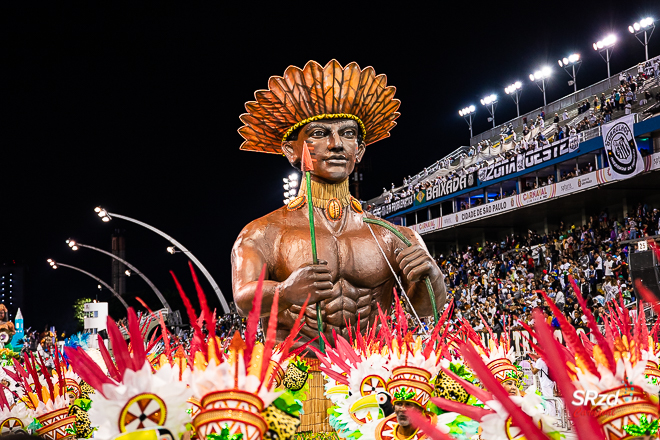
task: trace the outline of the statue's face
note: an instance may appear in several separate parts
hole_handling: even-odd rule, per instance
[[[299,168],[303,150],[304,143],[307,142],[312,159],[314,168],[311,172],[313,180],[328,183],[340,183],[347,179],[354,169],[356,163],[360,162],[365,150],[365,144],[358,142],[359,128],[357,122],[351,119],[338,119],[336,120],[326,120],[311,122],[301,128],[296,139],[287,141],[282,144],[283,151],[292,165]]]
[[[0,321],[5,321],[6,319],[6,314],[5,310],[0,309]]]

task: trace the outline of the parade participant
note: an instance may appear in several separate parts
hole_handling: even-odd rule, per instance
[[[10,319],[9,321],[8,310],[4,304],[0,304],[0,342],[1,346],[10,342],[12,338],[16,332],[14,324]]]
[[[291,65],[281,77],[271,77],[268,89],[255,92],[256,101],[246,103],[247,113],[240,117],[245,125],[238,130],[244,138],[241,150],[282,154],[298,170],[307,147],[311,153],[311,195],[304,181],[297,196],[288,205],[252,222],[243,229],[235,243],[232,253],[233,295],[239,311],[244,315],[250,310],[262,268],[266,267],[262,317],[267,316],[276,289],[281,293],[277,322],[277,342],[282,341],[291,331],[293,322],[307,296],[311,294],[301,334],[303,343],[317,336],[319,327],[330,340],[334,330],[347,337],[346,323],[353,325],[361,318],[361,333],[377,318],[376,303],[387,309],[391,306],[395,275],[399,276],[413,308],[423,317],[433,314],[432,302],[423,279],[430,280],[438,310],[442,310],[445,300],[445,287],[442,274],[417,233],[405,227],[395,227],[413,244],[408,248],[389,231],[364,225],[364,219],[374,217],[364,212],[359,201],[350,195],[348,178],[362,158],[368,145],[388,137],[398,113],[399,101],[393,98],[395,89],[386,85],[385,75],[375,75],[373,68],[361,69],[355,62],[343,67],[334,59],[324,67],[311,60],[303,69]],[[312,265],[308,203],[312,203],[319,262]],[[317,319],[316,306],[321,307],[321,324]]]

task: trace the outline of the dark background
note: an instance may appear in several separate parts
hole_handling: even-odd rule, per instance
[[[474,134],[491,127],[479,99],[493,92],[501,96],[495,119],[500,123],[515,116],[515,104],[502,90],[517,79],[524,83],[521,112],[542,106],[542,94],[527,75],[547,63],[555,72],[547,88],[548,103],[572,92],[568,76],[555,61],[577,50],[585,60],[578,74],[578,87],[606,78],[606,65],[590,45],[612,31],[620,37],[610,62],[613,74],[644,60],[644,48],[626,28],[646,16],[660,17],[657,1],[602,1],[565,4],[501,2],[485,5],[478,2],[354,2],[272,2],[264,5],[252,2],[161,3],[151,5],[82,3],[23,5],[14,9],[3,3],[2,100],[3,112],[1,150],[0,263],[27,265],[25,327],[51,325],[72,331],[72,300],[82,296],[109,298],[107,290],[99,294],[94,281],[70,269],[49,269],[47,257],[88,270],[110,283],[110,258],[89,250],[70,251],[64,241],[70,237],[108,250],[114,228],[125,229],[127,259],[172,297],[176,296],[169,271],[174,270],[190,295],[195,295],[184,255],[166,253],[167,241],[143,228],[117,219],[103,224],[92,210],[98,205],[156,226],[186,245],[209,269],[227,298],[231,297],[230,248],[244,224],[282,206],[282,179],[292,170],[283,157],[240,151],[239,116],[255,90],[266,87],[269,75],[281,75],[290,63],[302,67],[311,58],[323,64],[335,57],[343,66],[352,60],[386,74],[401,101],[401,115],[391,138],[368,147],[360,198],[376,197],[384,186],[417,172],[469,141],[468,127],[456,111],[472,103],[478,108]],[[158,301],[138,277],[128,279],[128,296],[138,295],[154,308]],[[650,41],[650,57],[660,53],[660,34]],[[212,306],[220,307],[208,283],[202,282]]]

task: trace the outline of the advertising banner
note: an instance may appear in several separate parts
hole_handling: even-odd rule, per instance
[[[633,131],[634,115],[627,115],[609,124],[603,125],[602,130],[603,141],[611,171],[615,179],[624,179],[632,177],[644,170],[644,162],[637,147]]]
[[[525,152],[501,162],[495,163],[483,168],[478,171],[478,177],[480,181],[484,182],[519,172],[534,166],[548,162],[559,157],[573,152],[577,150],[579,146],[579,140],[577,136],[570,137],[554,142],[542,148],[538,148],[532,151]]]
[[[410,195],[399,200],[377,207],[373,210],[373,214],[379,217],[384,217],[397,211],[413,206],[413,197],[414,196]]]
[[[472,172],[467,174],[464,176],[454,178],[445,182],[441,182],[425,190],[425,201],[429,201],[443,197],[465,189],[475,187],[477,184],[477,179],[476,172]]]
[[[511,209],[516,206],[516,201],[515,197],[507,197],[507,198],[472,208],[452,214],[447,215],[442,217],[442,228],[453,226],[466,222],[480,219]]]

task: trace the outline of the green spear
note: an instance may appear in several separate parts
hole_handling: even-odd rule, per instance
[[[304,142],[301,165],[301,170],[305,176],[306,183],[307,201],[312,251],[313,264],[317,266],[318,262],[314,220],[313,200],[311,186],[311,172],[313,169],[313,165],[307,141]],[[325,353],[325,346],[322,335],[322,326],[321,305],[320,302],[316,304],[317,320],[317,324],[319,335],[319,345],[321,353]]]

